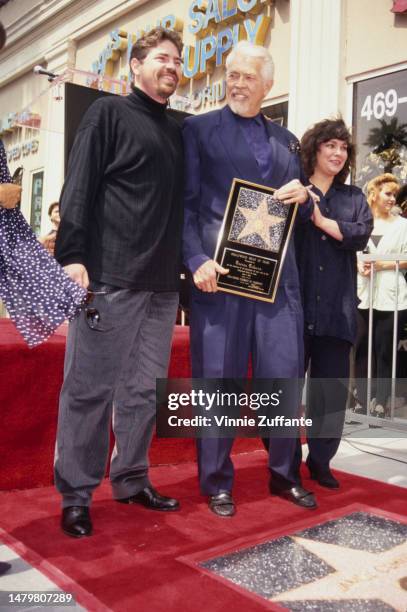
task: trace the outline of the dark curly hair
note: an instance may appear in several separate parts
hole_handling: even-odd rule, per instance
[[[336,119],[326,119],[315,124],[305,132],[301,140],[301,157],[303,168],[307,178],[313,175],[315,169],[317,153],[321,144],[332,139],[337,139],[346,142],[347,146],[348,157],[342,170],[336,175],[334,180],[339,182],[344,183],[355,161],[355,149],[350,132],[341,117]]]
[[[50,217],[54,208],[59,207],[59,203],[60,202],[56,201],[52,203],[51,203],[48,209],[48,216]]]
[[[140,61],[145,59],[151,49],[158,46],[163,41],[168,40],[174,44],[181,56],[183,47],[183,43],[179,34],[175,31],[166,29],[162,27],[156,27],[145,34],[134,43],[131,50],[129,61],[135,58]]]

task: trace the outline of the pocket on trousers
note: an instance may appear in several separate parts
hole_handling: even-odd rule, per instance
[[[217,292],[204,292],[194,287],[193,287],[190,294],[191,302],[192,303],[205,306],[214,307],[224,300],[225,293],[219,291]]]
[[[97,282],[91,281],[89,287],[89,291],[93,293],[91,300],[84,310],[85,323],[90,330],[96,332],[107,332],[112,330],[115,325],[114,309],[113,304],[120,298],[122,294],[128,290]]]

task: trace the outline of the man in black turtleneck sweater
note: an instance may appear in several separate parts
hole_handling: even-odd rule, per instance
[[[113,409],[113,426],[116,442],[111,461],[110,474],[114,498],[121,503],[137,503],[156,510],[171,511],[179,508],[177,500],[162,496],[154,490],[148,478],[147,454],[155,421],[155,380],[167,374],[172,331],[177,309],[182,218],[182,142],[178,125],[166,112],[167,99],[175,90],[181,74],[182,39],[174,32],[156,28],[136,42],[132,48],[130,64],[134,77],[133,92],[125,98],[113,96],[100,99],[89,108],[78,130],[69,161],[67,176],[61,195],[61,222],[56,243],[56,257],[70,277],[89,290],[90,304],[71,324],[68,335],[63,386],[60,399],[55,466],[55,483],[63,499],[62,529],[68,535],[78,537],[91,535],[92,526],[89,510],[93,491],[104,476],[109,444],[109,427]]]

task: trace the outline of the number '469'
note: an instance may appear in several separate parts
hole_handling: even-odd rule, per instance
[[[386,92],[377,92],[373,98],[372,94],[367,96],[363,104],[361,111],[361,116],[366,118],[367,122],[371,120],[372,116],[376,119],[382,119],[386,114],[389,118],[396,113],[398,104],[398,97],[396,89],[390,89]]]

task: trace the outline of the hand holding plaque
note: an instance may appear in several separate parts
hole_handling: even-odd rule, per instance
[[[280,275],[296,213],[297,205],[290,205],[275,198],[274,189],[240,180],[234,179],[229,196],[228,202],[214,258],[222,267],[229,269],[229,274],[224,276],[218,275],[217,282],[219,290],[269,302],[274,301]]]

